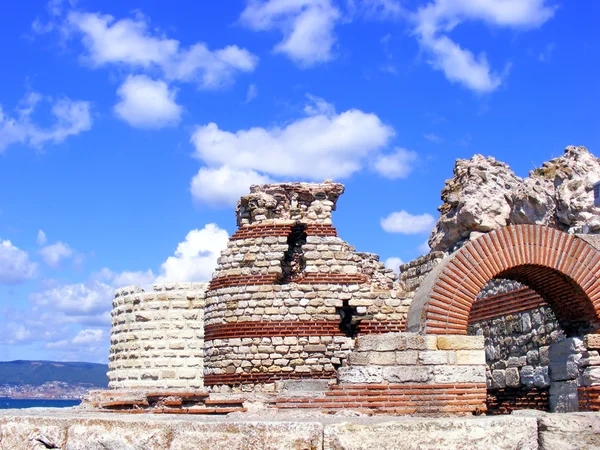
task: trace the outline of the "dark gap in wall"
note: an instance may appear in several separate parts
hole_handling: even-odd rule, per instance
[[[336,313],[341,316],[340,325],[340,330],[348,337],[354,337],[357,332],[358,323],[356,323],[355,318],[356,312],[356,308],[349,305],[349,300],[344,300],[342,308],[336,308]]]
[[[306,266],[306,262],[304,256],[303,245],[307,242],[306,225],[297,223],[297,224],[293,226],[291,231],[287,238],[288,250],[284,253],[284,257],[282,261],[282,274],[280,282],[282,284],[298,281],[302,278]]]

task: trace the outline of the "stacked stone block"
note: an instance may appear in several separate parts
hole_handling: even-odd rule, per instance
[[[479,336],[431,336],[408,333],[389,333],[357,337],[355,347],[344,366],[338,373],[339,385],[333,387],[321,397],[280,399],[277,404],[281,408],[364,409],[383,414],[477,414],[485,411],[486,389],[484,345],[483,338]]]
[[[485,384],[485,359],[483,338],[479,336],[447,336],[421,335],[410,333],[389,333],[385,334],[358,337],[353,351],[349,356],[348,365],[340,369],[339,374],[340,383],[422,383],[436,385],[440,384],[473,383]]]
[[[482,335],[485,340],[488,386],[490,390],[505,390],[499,395],[506,399],[511,389],[516,396],[522,396],[524,390],[538,388],[547,390],[550,382],[548,374],[548,353],[550,345],[562,340],[566,337],[551,308],[538,294],[520,283],[509,280],[494,280],[486,285],[474,303],[469,319],[469,334]]]
[[[578,395],[579,411],[600,411],[600,334],[591,334],[584,337],[583,342],[585,349],[581,354],[581,358],[578,362],[580,376],[579,380]]]
[[[419,257],[399,267],[400,272],[399,279],[407,293],[408,298],[411,299],[419,288],[425,278],[447,255],[447,253],[438,251],[435,251]]]
[[[109,359],[109,388],[115,390],[156,389],[198,389],[203,387],[204,332],[203,328],[205,283],[171,283],[153,285],[153,292],[147,292],[135,286],[126,287],[116,291],[113,302],[111,340]]]

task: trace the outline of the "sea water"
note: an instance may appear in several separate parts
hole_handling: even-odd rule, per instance
[[[13,399],[4,397],[0,397],[0,409],[16,409],[40,407],[49,408],[60,408],[76,406],[80,404],[81,400],[43,399]]]

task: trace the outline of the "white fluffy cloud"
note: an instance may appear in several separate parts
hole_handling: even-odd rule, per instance
[[[247,193],[250,185],[269,183],[273,181],[267,176],[262,175],[252,170],[245,170],[233,169],[228,166],[222,166],[217,168],[209,168],[203,167],[199,171],[193,178],[191,184],[191,191],[193,198],[202,203],[217,207],[228,207],[235,204],[239,198]]]
[[[69,316],[79,318],[85,316],[97,316],[110,310],[113,291],[113,287],[100,281],[96,280],[84,283],[79,283],[55,286],[41,292],[37,292],[30,295],[30,299],[35,305],[44,309],[51,309]]]
[[[16,247],[8,240],[0,241],[0,284],[17,284],[32,278],[36,275],[37,265],[29,260],[28,253]]]
[[[397,257],[390,257],[386,259],[384,263],[385,267],[391,269],[397,274],[399,273],[399,266],[403,264],[403,262],[401,258]]]
[[[496,89],[501,84],[502,80],[501,76],[491,70],[486,57],[483,53],[476,57],[469,51],[461,47],[446,36],[435,37],[429,36],[421,37],[421,44],[429,49],[432,55],[431,64],[435,69],[443,71],[449,81],[453,82],[457,82],[477,92],[490,92]]]
[[[381,219],[380,224],[385,231],[392,233],[413,234],[417,234],[425,232],[430,232],[435,223],[435,219],[429,214],[413,215],[403,210],[401,211],[392,213],[386,217]]]
[[[67,244],[59,241],[54,244],[43,247],[39,252],[42,258],[47,265],[53,268],[56,268],[60,266],[63,260],[70,258],[74,256],[74,250]]]
[[[30,329],[23,324],[14,322],[4,323],[0,331],[0,343],[2,344],[15,345],[22,344],[29,341],[34,337]]]
[[[105,334],[104,330],[100,329],[83,329],[73,338],[72,343],[75,344],[86,344],[90,343],[99,342],[105,338]]]
[[[115,289],[126,286],[135,285],[151,291],[153,282],[184,281],[209,281],[221,252],[227,245],[228,233],[214,224],[208,224],[203,228],[190,231],[183,242],[179,243],[173,255],[167,258],[161,266],[161,271],[158,277],[151,270],[115,272],[106,268],[90,275],[86,281],[60,285],[46,279],[46,289],[28,295],[32,308],[24,314],[6,310],[0,312],[5,318],[6,326],[0,329],[0,344],[43,344],[51,353],[52,357],[62,360],[86,360],[105,361],[108,354],[108,339],[111,320],[110,312]],[[20,250],[16,249],[17,253],[12,249],[8,259],[12,264],[27,262]],[[9,276],[8,272],[3,271],[4,258],[0,247],[0,283],[4,281],[2,275]],[[15,281],[13,274],[8,281]],[[53,326],[47,327],[50,322]]]
[[[177,125],[180,121],[183,108],[175,102],[176,91],[170,88],[163,80],[153,80],[144,75],[130,75],[117,91],[117,95],[122,99],[115,105],[115,113],[122,119],[132,126],[140,128],[158,128]]]
[[[332,0],[253,0],[248,3],[240,18],[241,23],[254,30],[259,31],[279,30],[283,35],[283,40],[278,43],[273,50],[277,53],[283,53],[303,68],[333,59],[333,47],[335,43],[334,27],[341,18],[341,13],[333,4]]]
[[[114,290],[123,286],[135,285],[148,290],[154,282],[183,281],[206,281],[210,279],[220,253],[227,245],[228,233],[214,224],[208,224],[204,228],[190,231],[183,242],[179,243],[173,256],[168,257],[161,266],[161,274],[157,277],[151,270],[114,272],[107,268],[93,274],[84,282],[49,286],[46,290],[32,293],[29,297],[40,320],[49,320],[57,324],[83,324],[107,327],[110,323],[110,313]],[[0,268],[2,259],[0,255]]]
[[[192,192],[197,200],[214,204],[228,200],[234,203],[240,193],[247,192],[248,184],[266,182],[273,178],[288,178],[315,180],[347,177],[360,170],[368,157],[375,157],[384,148],[395,133],[391,127],[385,124],[374,114],[353,109],[337,114],[332,105],[316,97],[309,97],[309,106],[304,110],[310,115],[291,122],[283,127],[263,128],[252,128],[233,132],[222,130],[214,123],[198,127],[191,137],[196,151],[194,155],[209,167],[201,169],[192,182]]]
[[[157,280],[158,282],[173,281],[209,281],[214,270],[221,251],[226,247],[228,240],[228,234],[225,230],[221,229],[215,224],[208,224],[202,229],[195,229],[189,232],[183,242],[179,243],[175,252],[174,256],[169,257],[161,266],[162,272]]]
[[[392,153],[379,155],[376,159],[374,165],[376,171],[383,176],[390,179],[405,178],[412,172],[413,166],[417,159],[417,155],[415,152],[400,148],[398,148]]]
[[[431,56],[431,64],[435,69],[443,71],[449,81],[458,83],[477,92],[492,92],[502,83],[502,76],[492,70],[484,53],[476,56],[470,51],[465,49],[445,35],[463,21],[480,21],[493,26],[520,29],[525,29],[538,27],[551,18],[556,8],[546,5],[546,0],[435,0],[414,13],[415,30],[421,45]]]
[[[31,92],[21,100],[19,108],[15,117],[11,117],[4,113],[0,104],[0,153],[12,144],[25,144],[40,148],[49,142],[56,144],[63,142],[67,137],[76,135],[91,129],[92,121],[90,110],[90,103],[85,101],[75,101],[65,97],[55,101],[42,97],[39,93]],[[31,116],[43,99],[51,103],[50,114],[54,122],[48,127],[41,127],[34,123]]]
[[[66,339],[64,339],[66,333],[62,333],[59,340],[50,340],[45,344],[45,348],[53,352],[55,358],[60,360],[83,361],[94,362],[92,361],[105,362],[108,354],[109,334],[108,330],[97,328],[87,328],[76,332]],[[56,339],[56,335],[49,337]]]
[[[30,294],[29,299],[34,308],[30,319],[32,328],[44,323],[49,323],[71,327],[83,326],[107,329],[110,325],[110,313],[115,289],[129,285],[135,285],[148,289],[156,279],[151,270],[144,272],[126,272],[116,273],[106,268],[91,275],[87,280],[77,283],[52,285],[44,290]],[[39,338],[51,342],[63,340],[64,332]],[[78,338],[78,343],[83,343],[83,335]],[[73,343],[72,339],[67,342]]]
[[[168,38],[150,28],[147,18],[139,14],[132,18],[117,20],[112,16],[94,13],[72,11],[66,16],[67,29],[82,35],[82,43],[88,52],[83,59],[93,66],[101,66],[109,64],[116,64],[145,69],[159,68],[168,79],[197,83],[201,88],[219,88],[232,82],[237,74],[244,72],[253,72],[259,59],[246,50],[233,45],[216,50],[211,50],[203,43],[197,43],[187,48],[182,48],[179,41]]]
[[[150,289],[156,278],[153,272],[149,269],[145,271],[125,271],[118,273],[114,273],[105,268],[103,273],[108,274],[108,279],[111,285],[117,288],[127,286],[134,285],[146,289]]]

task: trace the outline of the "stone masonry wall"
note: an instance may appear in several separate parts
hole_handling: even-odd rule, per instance
[[[204,332],[203,328],[205,283],[171,283],[153,286],[153,292],[146,292],[134,285],[116,290],[113,302],[111,339],[108,376],[110,389],[197,389],[203,387]]]
[[[447,336],[419,335],[412,333],[387,333],[357,337],[355,346],[346,363],[338,372],[339,383],[321,396],[305,398],[281,398],[276,405],[280,408],[290,409],[299,408],[317,408],[326,410],[349,409],[370,410],[376,414],[414,414],[418,415],[471,414],[484,412],[486,408],[485,360],[482,336]]]
[[[284,183],[251,187],[251,193],[241,199],[236,210],[239,228],[219,258],[217,269],[207,291],[205,316],[206,322],[205,384],[215,389],[272,390],[277,379],[316,378],[334,379],[337,370],[353,347],[354,335],[400,330],[404,325],[408,306],[403,300],[403,293],[392,270],[385,268],[376,255],[356,252],[354,248],[338,237],[336,229],[331,225],[331,215],[338,197],[343,193],[343,185],[327,182],[323,183]]]
[[[550,382],[548,372],[548,356],[549,346],[565,338],[565,334],[558,323],[552,310],[540,296],[520,283],[508,280],[493,280],[483,289],[474,304],[470,317],[469,334],[484,336],[487,371],[487,383],[490,390],[510,388],[548,388]]]
[[[281,283],[282,262],[288,249],[287,236],[290,226],[283,227],[284,236],[275,237],[232,239],[221,257],[218,275],[211,283],[206,302],[206,376],[217,384],[233,384],[242,379],[253,384],[284,378],[315,376],[334,377],[336,367],[340,365],[353,346],[353,335],[359,332],[398,331],[404,324],[408,307],[401,299],[394,274],[380,263],[374,264],[373,258],[354,252],[353,248],[336,236],[308,236],[303,246],[304,270],[292,283]],[[227,280],[235,276],[235,286],[229,285]]]
[[[422,256],[400,266],[399,270],[400,270],[399,280],[402,284],[407,294],[408,302],[409,303],[425,278],[447,255],[447,253],[439,251],[435,251]]]

